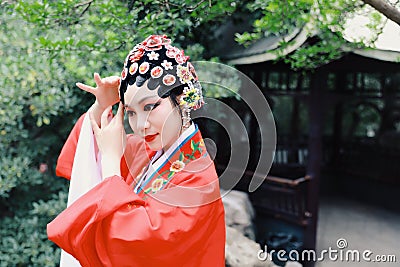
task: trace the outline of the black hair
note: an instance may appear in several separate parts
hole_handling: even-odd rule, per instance
[[[169,97],[171,101],[174,106],[179,108],[181,116],[182,114],[179,102],[178,97],[183,93],[184,85],[179,85],[166,93],[162,96],[160,97],[164,98]]]

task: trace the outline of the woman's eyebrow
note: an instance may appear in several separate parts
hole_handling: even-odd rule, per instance
[[[144,97],[138,101],[138,104],[140,104],[144,101],[148,99],[157,97],[158,98],[157,96],[148,96]],[[130,104],[125,104],[124,106],[125,108],[129,108],[133,109],[132,106],[128,105]]]
[[[144,101],[151,98],[158,97],[156,96],[147,96],[143,98],[138,101],[138,104],[140,104]]]

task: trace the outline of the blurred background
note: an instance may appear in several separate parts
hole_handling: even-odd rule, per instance
[[[76,120],[92,105],[94,98],[78,89],[74,83],[79,82],[94,85],[92,72],[99,72],[101,76],[119,75],[127,52],[150,34],[166,34],[191,57],[191,61],[202,60],[225,63],[244,73],[253,80],[268,102],[275,120],[277,141],[271,171],[260,176],[265,182],[255,191],[249,194],[248,185],[259,160],[262,144],[259,125],[252,111],[238,96],[211,86],[205,86],[206,96],[216,98],[233,108],[245,125],[250,143],[250,156],[246,170],[234,190],[244,193],[251,206],[250,231],[242,233],[262,248],[302,251],[306,249],[338,249],[337,239],[346,239],[348,249],[371,250],[375,254],[397,255],[397,263],[334,262],[328,259],[320,262],[300,261],[304,266],[397,266],[400,259],[400,209],[398,205],[400,192],[400,38],[399,1],[318,0],[191,1],[177,0],[45,1],[2,1],[0,7],[0,266],[59,266],[59,249],[47,239],[46,224],[66,207],[68,181],[55,176],[55,166],[59,152]],[[240,140],[228,141],[225,131],[215,122],[203,121],[208,130],[206,134],[217,145],[216,164],[219,174],[223,173],[230,158],[229,147]],[[234,92],[246,93],[246,84],[242,83]],[[274,258],[275,265],[284,266],[285,261]],[[235,81],[221,81],[235,88]],[[256,266],[250,263],[235,266]]]

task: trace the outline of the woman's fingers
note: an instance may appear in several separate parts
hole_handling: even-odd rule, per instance
[[[102,79],[103,84],[112,85],[119,85],[120,81],[120,77],[118,76],[108,76],[110,77],[106,77]]]
[[[96,84],[98,87],[102,85],[103,83],[103,82],[99,74],[98,73],[94,73],[94,77],[93,75]]]
[[[82,83],[76,83],[76,86],[81,89],[85,91],[95,95],[96,89],[96,88],[86,85]]]
[[[103,112],[101,116],[101,128],[105,128],[108,124],[108,118],[110,111],[112,107],[113,106],[110,106],[106,108]]]
[[[97,144],[102,155],[120,160],[121,156],[123,155],[126,144],[126,135],[122,123],[122,119],[123,111],[121,104],[115,117],[108,123],[108,117],[110,113],[112,106],[108,106],[105,110],[101,115],[101,127],[98,126],[94,118],[93,114],[89,113],[90,117],[91,124],[95,135]]]
[[[92,128],[95,136],[97,136],[100,130],[100,129],[97,124],[92,113],[93,112],[89,112],[89,116]]]
[[[116,114],[113,118],[109,124],[115,126],[115,125],[123,127],[123,121],[124,117],[123,106],[121,102],[120,103]]]
[[[123,124],[124,116],[124,111],[122,103],[120,101],[118,109],[116,116],[116,118],[114,118],[116,121],[118,128],[120,128],[121,132],[122,144],[122,153],[124,153],[126,145],[126,135]]]
[[[116,116],[117,122],[121,124],[122,126],[124,117],[123,106],[121,102],[120,101],[118,108]]]
[[[96,95],[97,88],[92,87],[82,83],[78,82],[77,84],[76,82],[76,86],[83,90],[88,92],[94,95]],[[98,87],[102,85],[103,83],[103,82],[99,74],[98,73],[94,73],[94,79],[97,86]]]

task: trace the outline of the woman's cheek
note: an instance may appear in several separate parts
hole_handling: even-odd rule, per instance
[[[130,126],[130,127],[135,134],[137,132],[136,129],[137,131],[136,126],[137,124],[135,119],[133,118],[129,118],[128,122]]]
[[[179,115],[175,112],[171,111],[173,112],[170,112],[169,116],[165,118],[163,130],[163,142],[165,145],[169,145],[179,137],[179,135],[181,127],[181,119]]]

